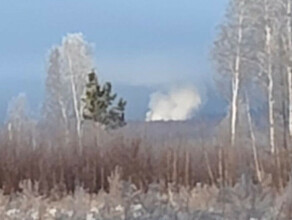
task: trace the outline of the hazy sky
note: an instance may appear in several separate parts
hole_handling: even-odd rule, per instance
[[[97,69],[101,77],[117,84],[141,86],[169,85],[177,83],[191,82],[197,85],[201,85],[209,79],[212,71],[209,60],[209,51],[216,32],[216,27],[222,19],[228,0],[126,0],[122,1],[114,0],[11,0],[1,1],[0,8],[0,92],[0,119],[5,111],[3,109],[9,99],[21,92],[26,92],[30,99],[38,98],[43,91],[48,50],[54,45],[60,43],[63,36],[72,32],[82,32],[86,40],[94,44]]]

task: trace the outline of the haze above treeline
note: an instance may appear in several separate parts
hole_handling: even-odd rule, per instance
[[[63,37],[68,33],[81,32],[89,43],[94,44],[94,57],[99,77],[104,81],[112,81],[115,91],[128,100],[126,117],[131,120],[145,120],[151,94],[158,91],[167,92],[179,84],[182,88],[187,83],[195,86],[202,97],[204,104],[209,100],[209,106],[202,111],[208,114],[225,111],[224,104],[216,108],[215,102],[221,104],[221,99],[216,98],[217,94],[211,79],[214,71],[211,66],[210,57],[210,50],[216,34],[216,26],[222,21],[227,1],[214,2],[214,7],[209,7],[209,3],[185,1],[178,3],[174,1],[163,2],[146,1],[121,3],[114,1],[107,1],[91,2],[87,1],[70,3],[66,1],[55,3],[48,1],[25,3],[20,1],[12,3],[1,3],[0,26],[3,31],[0,44],[1,49],[0,56],[1,61],[0,70],[1,91],[0,98],[0,121],[5,119],[9,100],[21,93],[26,94],[34,115],[38,116],[43,102],[49,50],[55,45],[60,44]]]

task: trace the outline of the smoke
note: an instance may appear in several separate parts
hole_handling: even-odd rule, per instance
[[[178,121],[190,119],[201,104],[201,98],[197,91],[194,87],[189,86],[189,87],[180,88],[172,89],[167,93],[157,92],[152,94],[150,98],[149,109],[146,115],[146,121],[158,121],[160,120],[167,121],[171,120]]]

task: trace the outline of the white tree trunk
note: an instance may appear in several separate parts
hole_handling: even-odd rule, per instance
[[[287,66],[287,73],[288,87],[289,105],[289,114],[288,118],[289,122],[289,134],[291,138],[292,136],[292,69],[291,64],[292,58],[291,60],[292,52],[292,29],[291,24],[292,26],[291,17],[291,0],[287,0],[287,28],[288,50],[287,48],[289,58],[289,62]]]
[[[237,49],[234,66],[235,66],[234,71],[232,82],[232,94],[231,113],[231,126],[230,124],[231,130],[231,146],[234,146],[235,142],[236,130],[237,114],[238,110],[238,102],[239,90],[240,74],[241,54],[241,47],[243,31],[242,28],[243,20],[243,16],[242,11],[239,17],[239,21],[237,45]]]
[[[64,103],[61,99],[60,97],[58,101],[61,108],[61,114],[64,122],[67,127],[68,124],[68,120],[66,112],[66,108]]]
[[[288,87],[289,105],[288,103],[289,107],[289,114],[288,118],[289,122],[289,136],[292,137],[292,70],[291,66],[287,66],[287,70],[288,86]]]
[[[259,182],[261,183],[262,181],[262,174],[259,161],[258,153],[256,145],[256,140],[252,123],[252,119],[250,111],[250,106],[249,101],[246,94],[246,106],[247,116],[249,128],[250,136],[252,144],[252,148],[254,160],[257,177]]]
[[[274,108],[273,91],[273,81],[272,76],[273,75],[269,74],[268,78],[269,83],[268,88],[268,97],[269,121],[269,126],[270,132],[269,130],[270,139],[270,143],[271,153],[275,153],[275,138],[274,120]]]
[[[75,80],[74,79],[72,68],[72,63],[70,58],[67,54],[68,63],[70,72],[70,78],[72,94],[74,108],[74,112],[76,117],[76,128],[78,137],[80,152],[82,148],[81,131],[81,120],[78,102]]]
[[[232,85],[232,100],[231,117],[231,146],[234,146],[235,142],[236,130],[236,125],[238,108],[237,107],[238,102],[239,84],[239,71],[236,71],[234,77]],[[235,63],[239,63],[240,58],[236,58],[237,62]]]
[[[267,24],[265,25],[266,37],[266,45],[267,63],[267,67],[268,87],[268,105],[269,125],[269,139],[271,152],[272,154],[275,153],[275,138],[274,119],[274,100],[273,96],[274,84],[273,80],[272,71],[271,42],[272,33],[271,32],[271,27]],[[265,20],[268,21],[268,19]]]

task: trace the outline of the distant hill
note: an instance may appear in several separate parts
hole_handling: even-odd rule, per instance
[[[42,102],[44,95],[44,86],[40,79],[21,79],[17,80],[7,79],[3,79],[0,85],[0,91],[1,89],[0,98],[0,120],[2,123],[5,118],[8,104],[10,99],[16,96],[22,92],[26,93],[27,97],[28,97],[31,108],[36,116],[37,116],[40,111]],[[125,98],[127,101],[126,116],[127,120],[136,121],[144,121],[146,113],[148,110],[148,105],[150,98],[151,94],[156,91],[155,88],[151,88],[144,86],[118,85],[113,84],[114,91],[120,96]],[[226,110],[226,104],[223,99],[220,98],[213,89],[209,89],[205,96],[205,100],[198,113],[196,118],[202,118],[210,120],[216,120],[224,115]]]

